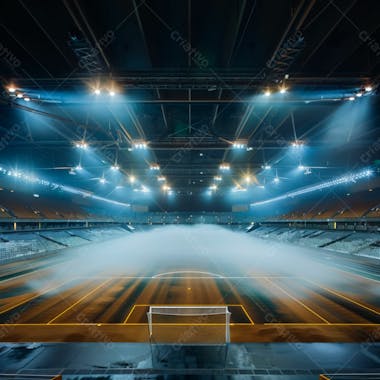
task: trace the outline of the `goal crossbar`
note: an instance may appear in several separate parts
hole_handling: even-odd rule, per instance
[[[225,315],[224,322],[225,320],[225,342],[228,343],[230,342],[230,320],[231,314],[227,306],[183,306],[179,306],[172,305],[168,306],[149,306],[149,310],[147,313],[150,339],[153,335],[153,316],[156,315],[166,316],[183,317],[193,317],[206,318],[209,316],[221,316]],[[204,324],[207,326],[207,323]]]

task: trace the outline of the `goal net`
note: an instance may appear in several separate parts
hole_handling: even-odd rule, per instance
[[[147,314],[149,331],[149,336],[152,343],[161,344],[169,343],[178,345],[205,344],[209,345],[214,344],[218,345],[225,344],[230,342],[230,313],[227,306],[150,306]]]

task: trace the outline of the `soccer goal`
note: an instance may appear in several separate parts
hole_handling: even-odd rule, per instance
[[[231,314],[226,306],[150,306],[147,313],[149,333],[152,357],[152,363],[154,367],[163,368],[173,367],[178,368],[182,367],[187,368],[191,367],[198,368],[224,368],[227,359],[230,336],[230,320]]]
[[[230,342],[230,320],[231,314],[228,309],[228,306],[150,306],[147,314],[150,340],[157,343],[172,343],[185,345],[194,344],[225,344]]]

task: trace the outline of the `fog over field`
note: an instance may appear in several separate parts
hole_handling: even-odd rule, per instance
[[[126,233],[125,237],[62,251],[57,255],[64,255],[66,259],[64,264],[51,267],[51,280],[65,281],[79,277],[96,276],[102,277],[113,276],[188,276],[195,277],[209,274],[218,277],[270,276],[293,276],[317,280],[321,283],[333,286],[340,284],[339,270],[331,267],[322,250],[294,246],[288,244],[259,239],[247,233],[233,231],[223,227],[208,225],[197,225],[193,226],[166,226],[154,228],[146,232]],[[365,290],[375,295],[379,290],[379,284],[375,282],[373,287]],[[36,280],[29,284],[39,290],[43,284]],[[315,260],[317,255],[322,260]]]

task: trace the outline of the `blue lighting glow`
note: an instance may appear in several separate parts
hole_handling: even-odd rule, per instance
[[[131,204],[116,201],[107,198],[101,197],[96,195],[91,192],[64,185],[49,181],[39,178],[32,174],[24,173],[23,171],[17,170],[7,169],[3,167],[0,167],[0,174],[11,176],[27,183],[32,183],[47,187],[53,190],[57,190],[57,189],[73,194],[75,194],[101,201],[120,206],[129,207]]]
[[[371,169],[366,169],[357,173],[351,173],[335,179],[310,186],[294,191],[289,192],[280,196],[269,199],[262,201],[251,203],[251,206],[258,206],[263,205],[290,198],[293,198],[305,194],[343,184],[351,183],[355,183],[356,181],[370,177],[373,173]]]

